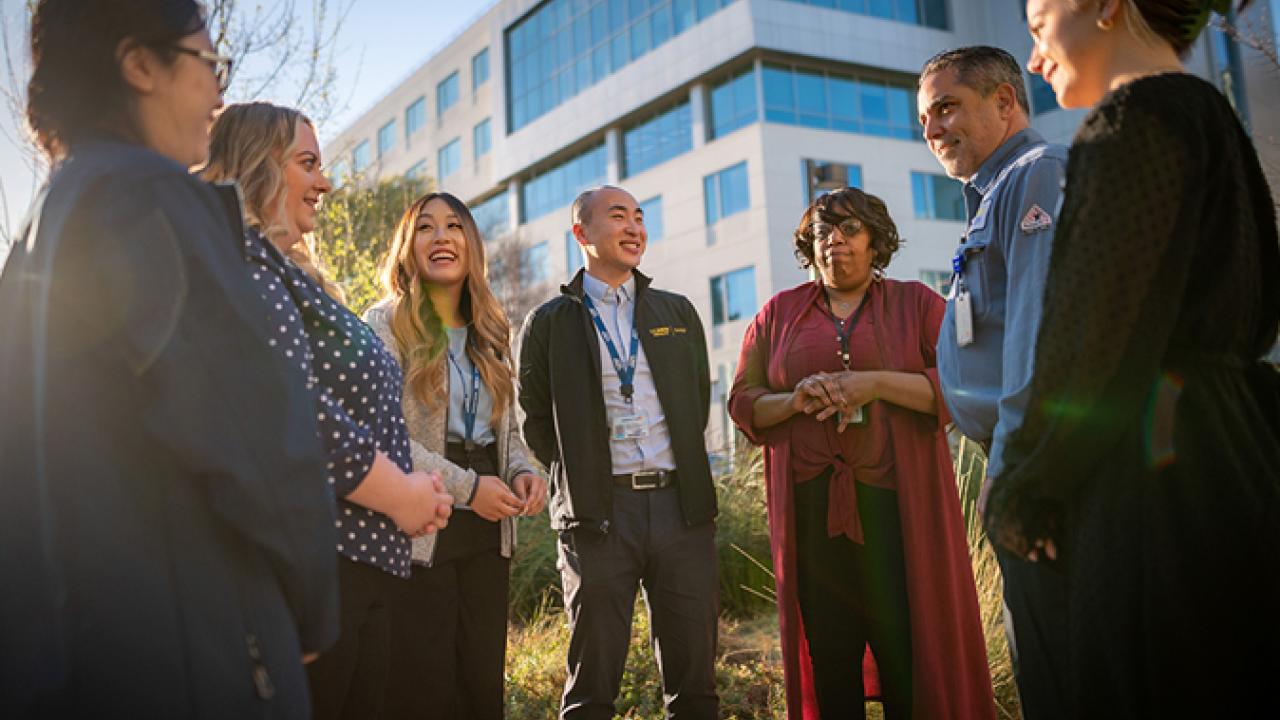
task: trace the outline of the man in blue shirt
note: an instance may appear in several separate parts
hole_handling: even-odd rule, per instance
[[[953,261],[954,276],[937,347],[939,374],[945,401],[958,430],[988,450],[987,473],[979,503],[982,507],[990,480],[1000,475],[1003,445],[1022,422],[1030,388],[1035,344],[1067,156],[1065,147],[1048,144],[1029,124],[1029,107],[1020,67],[1010,54],[997,48],[977,46],[943,52],[928,60],[920,75],[917,102],[926,142],[950,177],[962,181],[968,224]],[[1067,705],[1061,694],[1065,640],[1065,580],[1057,570],[997,550],[1005,584],[1006,624],[1025,716],[1030,720],[1059,717]]]

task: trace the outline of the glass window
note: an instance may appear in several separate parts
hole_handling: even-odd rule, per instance
[[[950,294],[950,287],[953,276],[951,270],[943,270],[923,269],[919,271],[919,278],[921,282],[933,289],[944,297]]]
[[[963,221],[966,217],[961,183],[943,175],[928,173],[911,172],[914,210],[916,218],[927,219]]]
[[[635,175],[690,150],[692,146],[692,117],[690,103],[686,101],[645,120],[624,131],[623,136],[624,164],[625,177]]]
[[[568,276],[571,277],[580,269],[584,267],[584,259],[581,247],[571,229],[566,231],[565,240],[566,265]]]
[[[1030,101],[1034,115],[1039,115],[1050,111],[1059,109],[1055,93],[1050,85],[1039,74],[1030,74],[1029,79]]]
[[[713,326],[718,326],[723,324],[753,317],[757,309],[754,267],[750,266],[721,275],[711,277],[712,315]]]
[[[488,117],[473,127],[473,137],[474,159],[477,160],[489,152],[491,147],[491,126],[490,119]]]
[[[405,119],[406,145],[409,138],[426,124],[426,108],[425,97],[419,97],[405,109]]]
[[[437,116],[442,115],[449,108],[456,104],[459,98],[459,87],[458,74],[456,71],[443,80],[437,86]]]
[[[605,183],[607,175],[607,157],[605,146],[601,144],[535,176],[522,185],[522,203],[523,221],[527,222],[570,204],[583,189]]]
[[[745,161],[703,178],[704,180],[704,200],[707,225],[711,225],[723,218],[748,209],[750,205],[748,184],[747,165]]]
[[[640,203],[640,208],[643,213],[644,222],[648,235],[648,239],[654,242],[661,241],[664,236],[662,197],[656,196]]]
[[[472,82],[473,92],[485,83],[489,78],[489,53],[487,47],[473,57],[471,62]]]
[[[427,172],[427,164],[426,160],[420,160],[413,165],[406,171],[405,176],[412,179],[425,179]]]
[[[805,180],[805,201],[806,205],[824,193],[846,187],[862,188],[862,173],[860,165],[807,159],[802,161],[802,170]]]
[[[797,3],[836,9],[848,12],[899,21],[905,23],[947,30],[945,0],[789,0]]]
[[[384,124],[378,131],[377,135],[378,157],[382,158],[394,147],[395,131],[395,120],[393,119]]]
[[[352,165],[354,172],[359,173],[363,171],[369,167],[371,163],[371,152],[369,140],[362,141],[354,148],[352,156]]]
[[[510,228],[508,193],[504,190],[495,195],[470,207],[472,214],[482,237],[491,238],[504,233]]]
[[[539,284],[547,281],[550,277],[549,258],[550,260],[548,242],[544,241],[521,249],[521,276],[525,284]]]
[[[914,110],[914,90],[908,82],[895,83],[857,78],[805,68],[770,64],[763,69],[765,121],[908,139],[919,139]]]
[[[506,32],[507,91],[511,130],[515,131],[635,60],[727,5],[734,0],[552,0],[543,4]]]
[[[753,67],[736,74],[711,88],[710,119],[711,138],[719,138],[758,120],[758,107],[756,93],[756,77]]]
[[[461,153],[460,138],[456,138],[439,149],[438,154],[438,177],[443,180],[458,170],[461,163]]]

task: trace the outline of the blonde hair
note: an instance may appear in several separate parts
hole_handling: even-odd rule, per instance
[[[234,181],[239,184],[244,198],[246,222],[273,243],[289,233],[285,211],[287,194],[285,168],[297,145],[300,125],[304,123],[315,129],[310,120],[299,111],[263,102],[227,105],[212,125],[209,161],[200,174],[207,181]],[[316,252],[314,236],[308,234],[285,251],[285,255],[319,283],[327,293],[341,301],[346,301],[342,288],[328,278]]]
[[[402,215],[380,272],[384,291],[383,299],[390,304],[390,327],[401,357],[406,389],[427,407],[438,411],[446,401],[439,391],[447,371],[445,356],[448,342],[441,319],[430,298],[415,259],[414,244],[418,219],[429,202],[436,199],[444,201],[460,222],[467,247],[467,264],[459,313],[470,326],[466,351],[494,401],[490,424],[495,424],[514,399],[514,369],[510,348],[510,323],[488,284],[484,244],[475,220],[464,203],[449,193],[430,193],[414,201]]]

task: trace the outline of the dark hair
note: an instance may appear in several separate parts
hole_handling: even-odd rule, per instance
[[[870,246],[874,253],[872,267],[878,270],[884,270],[903,242],[884,202],[879,198],[856,188],[846,187],[820,195],[805,211],[793,236],[795,254],[802,268],[809,269],[814,263],[814,239],[812,227],[817,221],[834,225],[850,218],[857,218],[870,233]]]
[[[1001,84],[1008,83],[1014,90],[1017,102],[1024,112],[1030,114],[1029,103],[1021,68],[1017,60],[1005,50],[989,46],[970,46],[939,52],[926,62],[919,76],[918,87],[927,77],[954,67],[960,83],[976,91],[983,97],[989,97]]]
[[[1200,33],[1208,24],[1210,13],[1215,11],[1225,16],[1230,12],[1233,0],[1130,0],[1132,7],[1136,7],[1147,26],[1160,39],[1170,44],[1179,57],[1186,56]],[[1236,11],[1241,12],[1250,4],[1251,0],[1241,0]]]
[[[177,54],[169,47],[180,39],[204,29],[205,23],[202,6],[194,0],[40,0],[33,14],[31,25],[32,76],[28,86],[27,120],[43,150],[53,159],[64,155],[70,145],[96,130],[132,135],[136,133],[132,116],[133,95],[120,74],[119,51],[126,40],[153,49],[164,62],[172,62]]]

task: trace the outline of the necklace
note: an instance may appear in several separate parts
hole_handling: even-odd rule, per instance
[[[828,301],[836,312],[842,316],[847,315],[849,310],[854,306],[853,300],[840,298],[837,294],[837,291],[829,287],[825,288]],[[865,298],[865,291],[863,295]]]

